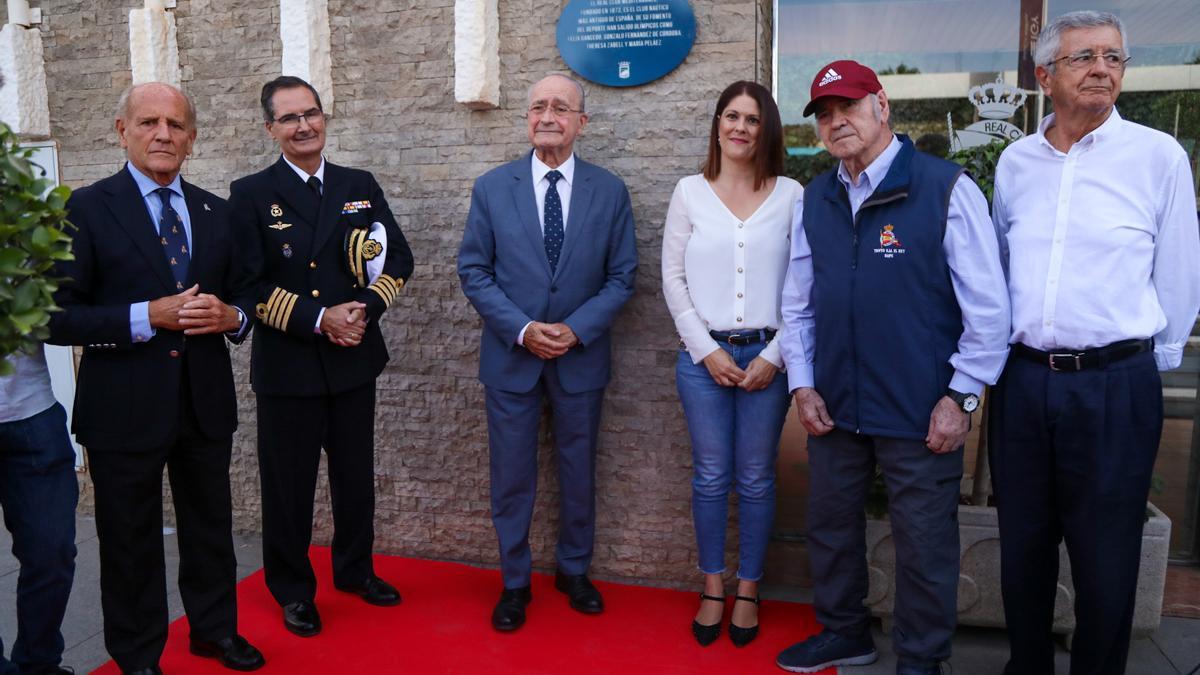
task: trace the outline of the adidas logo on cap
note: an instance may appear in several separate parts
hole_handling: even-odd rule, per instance
[[[836,72],[832,67],[825,74],[817,86],[822,87],[833,82],[843,79],[841,75]]]

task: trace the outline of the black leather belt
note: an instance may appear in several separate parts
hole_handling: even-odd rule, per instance
[[[725,331],[710,331],[709,334],[713,339],[719,342],[725,342],[732,345],[745,345],[769,341],[775,336],[777,331],[772,329],[759,329],[757,330]]]
[[[1032,348],[1020,343],[1012,344],[1012,352],[1028,360],[1040,363],[1055,371],[1063,371],[1074,372],[1101,367],[1153,349],[1153,339],[1131,339],[1117,342],[1101,347],[1079,351],[1067,350],[1048,352]]]

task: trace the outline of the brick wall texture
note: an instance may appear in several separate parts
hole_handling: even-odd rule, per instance
[[[474,177],[527,151],[523,117],[527,87],[548,72],[567,70],[554,45],[554,28],[564,0],[500,0],[501,109],[473,112],[453,100],[453,0],[330,0],[334,93],[327,154],[334,162],[373,171],[417,257],[416,273],[382,323],[392,359],[378,382],[376,548],[380,552],[495,566],[498,552],[489,514],[487,442],[482,387],[476,379],[479,320],[460,291],[454,265]],[[690,514],[690,449],[673,379],[677,340],[661,294],[659,265],[662,223],[673,186],[680,177],[698,171],[716,98],[725,85],[740,78],[770,82],[770,0],[697,0],[697,40],[686,62],[668,76],[646,86],[622,90],[587,84],[590,124],[576,146],[578,154],[619,174],[631,188],[640,260],[636,293],[614,326],[614,377],[606,396],[598,460],[598,521],[593,571],[599,576],[673,587],[696,582],[696,556]],[[199,108],[199,136],[195,154],[184,167],[185,179],[224,196],[231,180],[274,162],[277,151],[262,127],[256,99],[262,83],[279,74],[280,49],[278,4],[240,0],[179,0],[176,10],[183,87]],[[130,83],[127,11],[141,5],[137,0],[41,0],[52,134],[61,145],[62,174],[70,186],[82,186],[115,172],[124,160],[111,127],[118,93]],[[231,473],[236,529],[254,532],[260,523],[254,399],[248,384],[249,344],[233,348],[241,409]],[[539,490],[531,538],[536,567],[552,570],[557,524],[557,480],[549,433],[542,432]],[[322,478],[314,520],[317,543],[332,537],[327,488]]]

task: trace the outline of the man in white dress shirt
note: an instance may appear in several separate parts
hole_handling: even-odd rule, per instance
[[[1121,119],[1115,107],[1129,53],[1121,21],[1111,14],[1081,10],[1057,18],[1042,32],[1035,56],[1037,78],[1056,111],[1041,122],[1038,132],[1008,147],[998,164],[993,214],[1006,264],[1013,315],[1012,354],[990,404],[991,467],[998,509],[1002,552],[1002,584],[1011,650],[1008,675],[1054,673],[1052,630],[1057,583],[1059,542],[1066,539],[1076,594],[1076,649],[1072,651],[1071,673],[1123,673],[1127,657],[1146,503],[1162,425],[1162,389],[1158,371],[1178,367],[1200,304],[1200,250],[1194,189],[1187,154],[1171,136]]]
[[[878,463],[887,487],[897,560],[894,644],[900,675],[930,675],[948,657],[955,624],[959,561],[957,514],[963,443],[984,386],[998,378],[1008,353],[1009,310],[996,239],[981,191],[958,165],[915,150],[910,139],[889,130],[890,105],[874,72],[855,61],[836,61],[821,69],[813,80],[807,113],[815,112],[819,136],[840,165],[811,181],[793,219],[792,254],[781,308],[786,328],[781,346],[800,419],[809,434],[810,491],[807,518],[816,615],[825,630],[779,654],[777,665],[792,672],[815,672],[832,666],[871,664],[876,658],[865,600],[868,591],[864,505]]]

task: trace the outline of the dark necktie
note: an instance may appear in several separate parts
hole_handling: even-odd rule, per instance
[[[550,183],[545,197],[543,218],[544,224],[544,241],[547,257],[552,273],[556,271],[564,239],[564,225],[562,204],[556,186],[557,181],[563,177],[559,171],[553,169],[544,176]]]
[[[162,207],[158,228],[165,255],[176,283],[177,290],[183,290],[187,281],[190,262],[190,257],[187,238],[182,219],[178,213],[172,208],[170,198],[172,191],[168,188],[161,188],[154,190],[160,200]]]
[[[307,180],[307,184],[319,201],[322,196],[322,184],[319,178],[315,176],[310,176]]]

